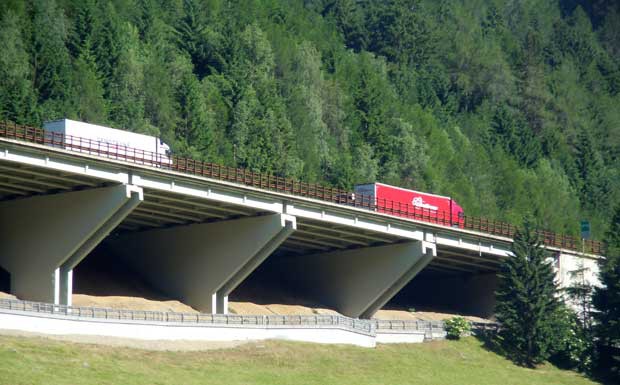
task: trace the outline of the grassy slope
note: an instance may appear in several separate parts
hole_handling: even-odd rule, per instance
[[[0,384],[263,384],[319,384],[324,385],[347,384],[461,384],[492,385],[559,384],[594,384],[575,373],[559,370],[549,365],[533,370],[520,368],[482,348],[480,342],[472,338],[457,342],[446,341],[412,345],[383,345],[375,349],[309,344],[277,342],[250,344],[230,350],[179,353],[150,351],[60,342],[38,338],[0,337]]]

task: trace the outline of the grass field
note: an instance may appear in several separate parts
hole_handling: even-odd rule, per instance
[[[29,337],[0,336],[0,384],[241,384],[297,384],[346,385],[381,384],[478,385],[595,384],[573,372],[560,370],[548,364],[535,370],[521,368],[485,349],[480,341],[470,337],[458,342],[442,341],[411,345],[381,345],[374,349],[312,344],[280,342],[253,343],[230,349],[198,352],[164,352],[72,343]]]

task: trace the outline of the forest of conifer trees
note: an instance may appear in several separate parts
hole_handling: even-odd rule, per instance
[[[554,1],[474,0],[465,2],[442,0],[264,0],[242,1],[210,0],[57,0],[35,1],[7,0],[0,2],[0,119],[38,126],[44,121],[66,117],[161,136],[181,155],[350,189],[354,183],[377,181],[453,196],[470,214],[518,223],[531,213],[544,228],[577,236],[581,219],[590,219],[595,239],[603,236],[620,197],[620,4],[612,0],[560,0]]]

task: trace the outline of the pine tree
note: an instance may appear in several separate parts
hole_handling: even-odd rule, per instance
[[[210,9],[208,15],[202,1],[192,0],[184,0],[183,4],[184,14],[180,19],[175,29],[175,33],[178,46],[187,53],[190,57],[194,66],[194,71],[199,79],[222,69],[225,63],[225,59],[221,55],[225,39],[219,29],[221,21],[214,17],[214,10]]]
[[[209,117],[204,95],[202,91],[200,83],[192,73],[188,73],[183,78],[177,92],[177,98],[179,102],[180,109],[179,120],[175,130],[175,135],[179,144],[182,144],[183,150],[182,154],[196,158],[207,157],[213,153],[212,145],[213,141],[213,134],[212,129],[209,125]]]
[[[108,79],[109,91],[108,99],[110,104],[109,118],[114,127],[128,129],[137,132],[145,132],[147,127],[145,117],[144,63],[144,58],[141,50],[138,31],[136,27],[128,23],[122,26],[122,31],[119,43],[121,54],[117,65],[114,69],[113,79]],[[158,132],[151,132],[157,135]]]
[[[10,10],[0,20],[0,120],[9,120],[20,123],[28,123],[34,120],[35,111],[35,95],[32,86],[28,55],[20,26],[20,19]]]
[[[328,127],[324,119],[324,111],[325,103],[322,97],[322,89],[324,85],[323,75],[320,70],[321,60],[319,53],[311,44],[304,42],[296,47],[292,60],[290,75],[290,86],[285,95],[287,103],[287,112],[294,132],[296,151],[304,161],[303,179],[312,182],[319,181],[323,175],[323,171],[330,162],[334,150],[330,148]]]
[[[54,0],[42,2],[34,2],[33,9],[32,41],[33,47],[32,57],[33,73],[33,85],[38,94],[38,100],[42,120],[55,119],[71,115],[70,105],[72,90],[71,65],[69,51],[66,45],[67,35],[67,21],[63,11]]]
[[[616,381],[620,381],[620,267],[620,204],[616,209],[606,238],[607,250],[607,258],[599,260],[599,278],[603,286],[595,289],[593,300],[593,305],[597,311],[593,314],[597,322],[595,329],[598,342],[598,360],[597,365],[604,375],[609,376]]]
[[[96,15],[97,21],[93,35],[92,48],[92,52],[96,62],[96,68],[102,79],[106,97],[109,97],[113,87],[114,79],[117,69],[121,64],[121,57],[124,53],[122,43],[124,38],[123,33],[123,28],[118,21],[118,16],[112,3],[99,2]]]
[[[568,330],[558,330],[558,334],[560,338],[560,342],[566,342],[564,349],[560,348],[558,354],[567,356],[568,360],[574,368],[587,373],[591,371],[594,351],[594,346],[592,297],[595,287],[586,277],[589,268],[583,266],[583,262],[579,261],[577,269],[569,272],[572,282],[565,290],[568,300],[573,307],[565,306],[564,314],[568,317]]]
[[[590,210],[599,208],[608,207],[608,197],[606,183],[600,155],[597,151],[592,140],[591,135],[588,131],[583,130],[579,135],[576,145],[576,153],[575,162],[578,175],[578,184],[581,202],[583,207]]]
[[[592,295],[595,287],[586,279],[586,275],[589,270],[589,268],[583,266],[582,261],[579,261],[577,269],[569,272],[569,274],[572,279],[571,285],[565,289],[565,291],[568,297],[577,308],[576,311],[582,328],[586,331],[590,331],[592,326]]]
[[[552,345],[554,337],[554,319],[559,306],[559,301],[556,296],[557,288],[554,279],[555,275],[551,265],[547,260],[547,255],[529,221],[525,222],[524,228],[516,234],[512,247],[513,257],[506,259],[502,266],[500,277],[500,285],[496,295],[497,300],[496,313],[498,322],[502,325],[499,337],[507,352],[511,353],[511,359],[521,365],[532,367],[541,363],[549,357],[552,352]]]
[[[328,2],[322,12],[325,15],[333,19],[339,31],[342,35],[348,47],[356,51],[360,51],[366,48],[369,34],[365,29],[366,24],[364,20],[365,16],[362,7],[357,4],[355,0],[336,0],[332,2]]]
[[[97,71],[94,57],[91,53],[90,43],[87,39],[80,55],[74,64],[73,81],[75,89],[75,99],[74,103],[77,116],[80,120],[96,123],[105,123],[107,119],[106,103],[104,99],[104,92],[100,76]]]

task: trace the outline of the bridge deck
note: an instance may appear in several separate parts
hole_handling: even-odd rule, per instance
[[[0,157],[0,200],[100,187],[120,183],[143,182],[144,202],[122,222],[117,231],[126,232],[263,215],[272,212],[285,212],[290,208],[296,210],[301,206],[321,215],[297,215],[298,230],[278,248],[276,254],[305,254],[397,243],[408,239],[396,231],[373,231],[380,226],[406,229],[410,233],[418,231],[422,237],[444,235],[446,240],[443,245],[438,241],[441,253],[428,267],[439,271],[466,272],[485,272],[497,270],[500,259],[507,249],[515,230],[514,226],[500,222],[466,216],[463,224],[451,226],[445,215],[433,215],[394,203],[383,204],[387,212],[375,212],[370,204],[363,205],[351,198],[351,194],[343,190],[295,181],[268,175],[175,157],[172,165],[157,163],[143,153],[138,156],[129,149],[124,149],[121,155],[101,145],[95,146],[91,143],[78,147],[65,148],[65,138],[37,128],[0,124],[0,141],[5,144],[5,158]],[[544,232],[542,238],[550,249],[583,254],[595,258],[602,253],[602,244],[590,240],[583,243],[571,237]],[[348,223],[324,220],[326,209],[338,213],[345,212],[357,222],[361,218],[368,218],[374,226],[352,228]],[[213,187],[237,194],[241,200],[205,199]],[[206,194],[190,195],[179,192],[174,183],[187,189],[198,186]],[[250,195],[265,205],[237,204],[246,201]],[[20,155],[19,150],[43,160],[39,162],[29,162],[26,155]],[[464,241],[480,247],[468,249],[461,247]],[[158,183],[168,186],[172,183],[172,188],[162,188]],[[10,159],[9,152],[18,155]],[[68,163],[63,167],[57,167],[61,163]]]

